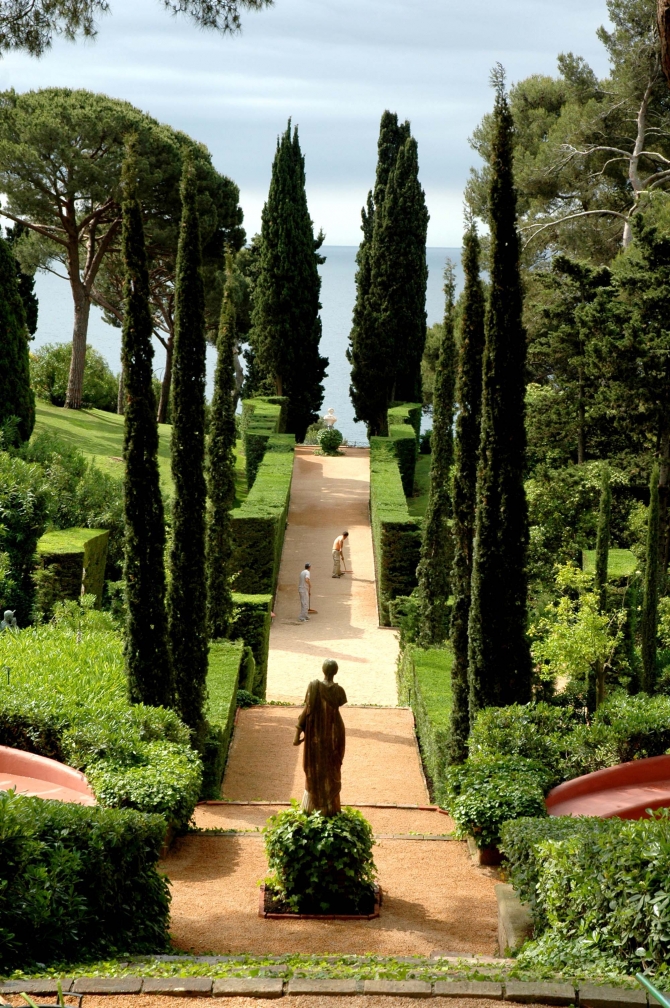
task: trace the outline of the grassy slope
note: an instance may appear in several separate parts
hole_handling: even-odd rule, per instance
[[[631,576],[639,567],[639,563],[635,555],[629,549],[610,549],[608,556],[608,577],[614,579]],[[595,573],[595,562],[596,550],[582,550],[583,564],[583,570],[591,574]]]
[[[407,498],[407,505],[410,514],[415,517],[424,517],[428,502],[430,475],[431,455],[427,454],[419,454],[417,458],[414,483],[414,496]]]
[[[122,473],[123,433],[123,416],[95,409],[77,411],[69,410],[38,400],[36,430],[47,429],[65,441],[73,445],[105,471],[120,477]],[[162,490],[171,495],[173,488],[170,466],[171,425],[159,425],[159,465]],[[238,503],[246,497],[246,479],[244,471],[244,460],[239,449],[242,443],[238,443],[236,455],[236,495]]]

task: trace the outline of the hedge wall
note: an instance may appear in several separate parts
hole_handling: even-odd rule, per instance
[[[246,462],[247,483],[250,490],[253,485],[259,466],[265,453],[268,440],[271,435],[285,432],[288,403],[287,397],[260,397],[243,401],[242,406],[241,428]]]
[[[90,959],[110,959],[120,954],[168,951],[169,892],[167,879],[155,870],[165,832],[164,818],[142,813],[76,805],[0,792],[0,971],[6,975],[13,970],[34,966],[37,956],[44,965]]]
[[[370,440],[370,503],[372,531],[378,592],[377,594],[380,624],[390,626],[389,601],[399,596],[410,595],[416,584],[416,570],[419,560],[421,533],[416,519],[409,514],[400,474],[398,460],[391,439],[372,436]]]
[[[451,690],[451,671],[454,655],[447,649],[421,649],[409,644],[401,655],[398,666],[398,687],[400,703],[410,705],[413,711],[424,765],[434,792],[439,792],[444,781],[450,737],[450,723],[452,699]]]
[[[395,403],[387,412],[388,426],[400,424],[410,425],[414,430],[417,441],[419,440],[420,432],[422,409],[422,403]]]
[[[419,439],[421,419],[421,404],[398,404],[387,411],[389,437],[397,457],[405,496],[411,496],[414,489],[414,481]]]
[[[206,719],[210,727],[203,754],[203,778],[201,799],[216,799],[220,797],[222,781],[237,708],[236,698],[238,688],[245,688],[243,676],[247,669],[247,648],[242,640],[217,640],[210,643],[208,663]]]
[[[51,569],[53,576],[52,591],[55,599],[78,600],[82,593],[94,595],[96,608],[101,608],[109,535],[109,530],[82,528],[77,527],[45,533],[37,542],[37,552],[42,569]]]
[[[267,594],[246,594],[233,593],[233,617],[230,632],[232,638],[241,638],[250,649],[254,660],[253,668],[248,662],[245,670],[247,676],[246,683],[240,686],[264,700],[266,693],[267,671],[272,604],[273,595]]]
[[[256,479],[245,501],[231,512],[234,549],[230,568],[235,572],[234,589],[241,594],[274,594],[276,588],[289,504],[295,440],[293,435],[279,434],[268,439],[266,452],[259,467]]]

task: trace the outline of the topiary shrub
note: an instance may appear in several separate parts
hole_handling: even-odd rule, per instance
[[[316,438],[321,451],[324,455],[328,455],[332,456],[341,454],[339,448],[343,441],[343,437],[340,431],[333,427],[326,427],[317,433]]]
[[[266,891],[271,893],[278,908],[298,913],[313,913],[364,914],[372,912],[374,904],[374,885],[376,870],[372,854],[373,840],[372,828],[359,811],[348,807],[336,816],[324,817],[318,812],[305,814],[294,801],[292,808],[271,817],[265,831],[265,845],[271,874],[266,880]]]

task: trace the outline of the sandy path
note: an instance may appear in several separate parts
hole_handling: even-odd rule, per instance
[[[395,670],[398,646],[394,631],[378,627],[374,566],[369,514],[369,449],[345,449],[345,457],[318,457],[310,447],[296,448],[290,507],[275,606],[276,617],[271,631],[267,694],[270,699],[303,701],[308,682],[320,675],[320,665],[325,658],[335,658],[341,666],[337,681],[343,686],[351,703],[367,703],[394,706],[397,701]],[[312,606],[319,611],[306,623],[298,623],[298,576],[306,561],[312,563]],[[345,528],[350,534],[345,550],[347,568],[353,567],[353,574],[332,579],[332,542]]]
[[[401,708],[358,708],[345,706],[342,711],[346,729],[346,751],[342,769],[342,800],[344,804],[373,803],[428,804],[429,800],[421,769],[414,732],[413,716],[410,710]],[[239,711],[223,785],[223,797],[233,800],[287,801],[291,798],[302,798],[305,783],[302,768],[302,749],[292,745],[299,708],[265,706]]]

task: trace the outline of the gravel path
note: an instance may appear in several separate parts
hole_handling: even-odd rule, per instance
[[[267,693],[269,699],[303,701],[308,682],[319,676],[324,658],[335,658],[340,666],[337,681],[343,686],[350,702],[394,706],[397,701],[395,670],[398,648],[395,632],[378,626],[373,552],[369,515],[369,449],[345,449],[345,457],[318,457],[310,446],[296,448],[290,506],[271,635]],[[312,564],[312,607],[319,611],[306,623],[298,623],[298,576],[306,561]],[[354,571],[338,579],[332,579],[332,544],[336,536],[346,529],[350,534],[345,549],[346,566]]]

